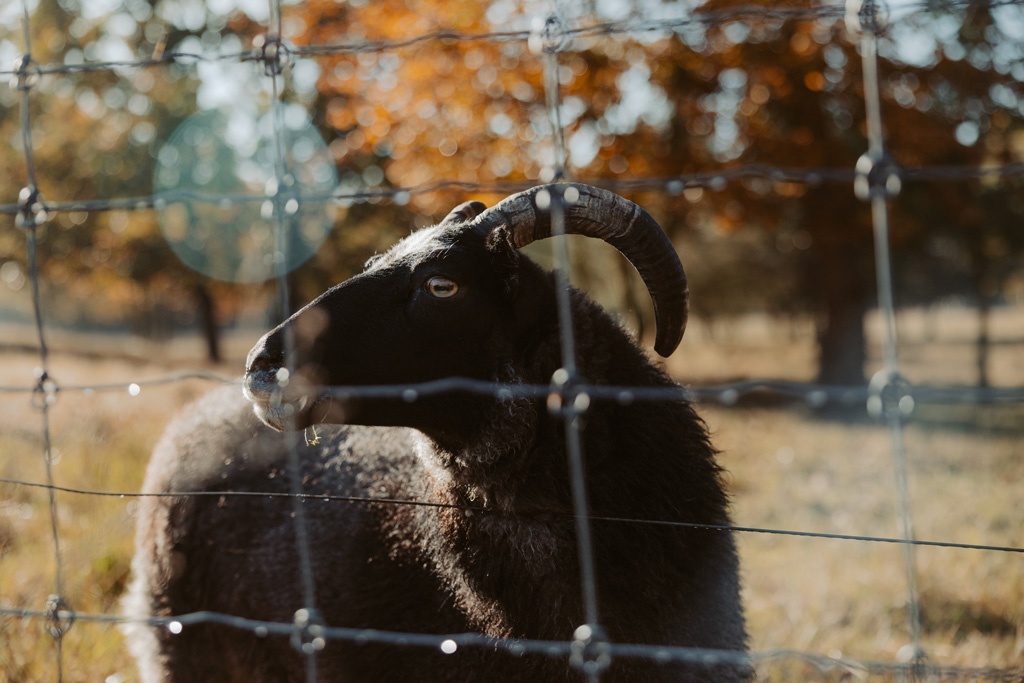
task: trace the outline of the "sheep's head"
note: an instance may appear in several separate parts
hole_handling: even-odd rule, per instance
[[[564,212],[565,232],[603,239],[623,253],[640,273],[653,299],[657,326],[656,352],[667,357],[682,339],[687,313],[686,277],[673,246],[655,221],[639,206],[613,193],[586,185],[559,184],[539,187],[513,195],[489,209],[477,201],[462,203],[436,226],[417,231],[367,263],[363,272],[332,288],[262,338],[249,353],[244,389],[261,419],[275,429],[302,428],[321,422],[403,425],[442,432],[459,428],[479,398],[466,397],[412,403],[394,398],[340,398],[325,387],[401,385],[454,377],[488,380],[509,379],[505,373],[535,337],[539,325],[550,325],[555,318],[549,281],[535,264],[517,253],[522,246],[552,236],[551,205],[557,201]]]

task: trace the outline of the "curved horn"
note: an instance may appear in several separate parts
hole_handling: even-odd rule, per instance
[[[638,205],[610,191],[579,183],[563,183],[538,186],[511,196],[480,214],[474,222],[489,231],[504,225],[508,230],[511,242],[517,249],[538,240],[550,237],[552,233],[550,205],[559,198],[563,198],[565,232],[601,239],[618,249],[637,270],[645,284],[653,301],[657,330],[655,351],[665,358],[674,351],[683,337],[688,315],[688,291],[685,273],[672,243],[654,219]]]

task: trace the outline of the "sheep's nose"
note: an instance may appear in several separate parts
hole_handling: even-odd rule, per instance
[[[275,341],[277,336],[271,332],[266,334],[256,343],[247,356],[246,369],[247,374],[264,371],[276,371],[282,365],[283,354],[280,348],[280,344]]]

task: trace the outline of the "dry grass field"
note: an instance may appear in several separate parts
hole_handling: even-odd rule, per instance
[[[737,523],[742,526],[885,537],[900,536],[889,431],[860,414],[819,416],[803,405],[741,405],[729,407],[709,403],[701,407],[730,474]],[[855,660],[896,662],[909,638],[904,550],[900,545],[746,532],[740,535],[747,609],[754,650],[787,649]],[[912,510],[917,538],[933,541],[1024,547],[1024,404],[945,407],[920,406],[905,431]],[[968,667],[1019,667],[1024,660],[1024,554],[955,548],[917,547],[916,558],[924,647],[932,664]],[[211,384],[192,380],[142,388],[140,393],[61,391],[50,412],[54,479],[59,486],[116,493],[137,491],[150,450],[170,415]],[[56,496],[62,557],[63,592],[77,612],[115,615],[128,574],[135,503],[132,498],[61,492]],[[668,366],[684,382],[704,383],[742,376],[808,379],[813,375],[813,349],[806,334],[773,332],[771,321],[748,321],[717,328],[714,341],[698,324]],[[55,560],[46,490],[0,482],[0,607],[40,611],[55,588]],[[73,353],[85,349],[134,349],[126,338],[122,344],[61,341],[51,360],[51,373],[64,386],[140,382],[188,366],[188,350],[172,355],[144,347],[132,356],[179,359],[169,364]],[[974,382],[969,319],[945,327],[952,311],[927,335],[917,333],[912,315],[906,321],[905,369],[913,382]],[[118,630],[113,625],[80,621],[67,632],[63,646],[66,682],[126,683],[137,679]],[[41,437],[42,416],[28,393],[0,392],[0,479],[45,482]],[[54,646],[43,619],[0,617],[0,680],[15,683],[56,680]],[[1024,384],[1024,326],[1000,319],[990,365],[994,383],[1010,386]],[[844,668],[824,672],[791,658],[763,663],[759,680],[889,680]],[[22,351],[0,352],[0,386],[30,386],[38,355]],[[231,348],[235,360],[213,370],[229,376],[241,366],[238,354],[252,340],[244,335]]]

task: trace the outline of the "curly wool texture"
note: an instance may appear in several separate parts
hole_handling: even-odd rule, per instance
[[[140,511],[127,614],[140,620],[208,611],[288,624],[306,603],[292,498],[229,493],[289,493],[288,449],[296,449],[312,572],[314,606],[327,626],[429,634],[479,633],[496,638],[566,641],[585,622],[565,418],[549,411],[543,398],[495,398],[454,393],[415,400],[340,399],[297,393],[284,397],[303,410],[301,427],[320,420],[401,426],[317,425],[318,444],[267,427],[236,388],[224,388],[199,401],[171,424],[154,453],[146,478]],[[578,422],[589,503],[599,622],[611,641],[728,651],[732,664],[616,657],[601,678],[602,682],[741,681],[750,676],[742,661],[746,640],[736,548],[729,526],[728,498],[705,425],[687,402],[677,400],[626,404],[594,401]],[[284,429],[273,381],[284,357],[281,331],[294,324],[300,362],[288,390],[320,384],[406,383],[459,375],[511,384],[547,385],[562,362],[554,278],[517,252],[508,240],[488,239],[486,213],[471,203],[474,224],[443,223],[413,236],[369,263],[365,272],[330,290],[260,341],[250,355],[246,388],[262,420]],[[211,623],[189,625],[178,635],[139,621],[126,628],[145,683],[304,681],[307,663],[285,636],[264,636]],[[330,640],[316,656],[317,680],[368,683],[488,681],[582,682],[588,677],[565,658],[465,646],[452,656],[433,649]],[[676,387],[600,306],[573,289],[570,294],[580,380],[606,386]],[[421,284],[438,274],[460,284],[463,296],[440,304],[425,294]],[[661,299],[685,307],[685,296]],[[658,331],[671,341],[681,329]],[[652,287],[666,284],[647,271]],[[680,269],[672,282],[685,287]],[[645,218],[647,232],[661,229]]]
[[[463,453],[446,452],[414,429],[322,425],[318,447],[298,443],[303,491],[308,494],[413,500],[457,507],[406,506],[387,503],[305,501],[316,583],[317,608],[330,625],[431,633],[479,632],[504,637],[567,640],[583,619],[563,426],[541,406],[521,400],[494,404],[495,419],[481,426]],[[289,624],[303,599],[289,499],[179,496],[143,499],[128,613],[137,616],[167,616],[206,609]],[[595,520],[593,529],[602,623],[614,641],[744,650],[745,640],[735,549],[729,533]],[[703,424],[687,404],[594,405],[583,430],[591,509],[598,516],[728,525],[727,502]],[[288,491],[285,455],[289,436],[265,428],[235,388],[208,395],[174,422],[155,451],[144,491]],[[129,636],[146,681],[300,681],[304,670],[300,657],[284,638],[265,638],[215,625],[190,626],[181,635],[135,625]],[[427,651],[333,642],[317,657],[321,681],[367,681],[427,681],[583,681],[565,661],[535,656],[513,659],[502,653],[466,650],[451,658]],[[609,384],[672,385],[595,305],[577,295],[582,371]],[[746,677],[743,668],[661,665],[635,660],[616,660],[605,680],[729,681]],[[537,343],[534,361],[518,369],[523,382],[540,381],[558,339]]]

